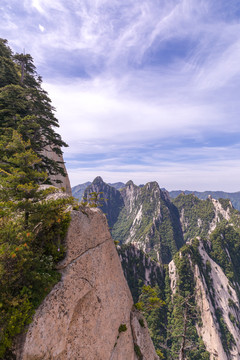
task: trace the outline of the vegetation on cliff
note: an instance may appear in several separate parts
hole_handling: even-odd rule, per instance
[[[19,133],[24,141],[30,140],[32,150],[35,152],[42,161],[36,164],[36,168],[41,171],[46,169],[49,175],[65,174],[61,164],[49,158],[43,151],[44,148],[47,151],[52,151],[57,154],[62,154],[61,147],[68,145],[62,140],[60,135],[56,133],[55,128],[59,126],[54,114],[54,109],[48,96],[47,92],[42,89],[41,85],[42,79],[37,73],[31,55],[17,54],[13,55],[12,51],[7,45],[7,40],[0,39],[0,122],[0,142],[1,146],[0,155],[0,168],[4,170],[10,165],[7,159],[8,154],[5,151],[6,146],[10,140],[15,129]]]
[[[41,151],[47,147],[57,154],[61,154],[60,147],[66,145],[54,129],[58,124],[54,116],[52,107],[46,92],[41,87],[41,79],[37,74],[30,55],[17,54],[13,55],[5,40],[0,39],[0,82],[2,86],[0,90],[0,309],[1,313],[0,322],[0,359],[10,358],[10,350],[14,336],[22,332],[24,328],[31,320],[35,309],[59,279],[60,275],[55,269],[55,265],[63,256],[65,251],[63,242],[70,220],[69,213],[67,209],[72,200],[55,197],[56,188],[51,187],[41,187],[42,184],[50,183],[50,176],[64,173],[60,163],[48,159]]]
[[[186,195],[193,194],[200,199],[205,200],[207,199],[209,195],[213,198],[218,200],[225,201],[227,202],[225,203],[229,203],[229,199],[230,200],[234,207],[236,209],[240,211],[240,192],[230,193],[222,191],[203,191],[205,192],[191,191],[185,190],[184,193]],[[176,197],[182,193],[184,192],[179,190],[178,190],[176,191],[170,191],[169,194],[172,199],[176,198]]]
[[[227,356],[231,356],[231,351],[235,351],[236,335],[232,328],[239,329],[239,307],[236,300],[236,295],[232,296],[230,286],[239,296],[240,220],[239,212],[233,208],[229,200],[225,199],[214,200],[210,197],[204,201],[192,194],[181,194],[171,202],[166,191],[160,189],[156,182],[149,183],[144,186],[136,186],[130,180],[117,194],[122,196],[125,205],[118,208],[118,217],[111,230],[113,237],[116,241],[124,272],[137,307],[142,311],[147,321],[151,336],[160,358],[167,359],[209,359],[209,354],[206,349],[200,334],[202,328],[207,331],[203,323],[196,286],[195,269],[199,268],[200,278],[207,295],[216,332]],[[224,294],[228,301],[222,308],[213,285],[214,281],[211,269],[211,261],[215,264],[214,271],[220,266],[229,281],[228,287],[225,283],[226,279],[222,279],[221,289],[226,288]],[[108,199],[108,212],[113,211],[112,207],[116,207],[116,201],[112,201],[116,189]],[[103,192],[102,196],[107,197],[103,180],[97,177],[98,189]],[[176,275],[168,264],[173,258]],[[207,261],[202,258],[200,247],[206,255]]]
[[[138,309],[142,311],[147,321],[152,339],[159,355],[161,359],[177,360],[181,359],[206,360],[210,358],[202,340],[197,333],[196,325],[201,326],[201,319],[195,299],[195,283],[193,273],[193,266],[198,257],[197,249],[198,243],[196,242],[192,245],[185,245],[174,257],[178,276],[175,291],[173,292],[170,285],[169,272],[168,266],[165,265],[164,278],[164,285],[160,290],[158,286],[153,287],[144,285],[136,305]]]

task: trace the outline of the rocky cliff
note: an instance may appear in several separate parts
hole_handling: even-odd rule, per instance
[[[140,314],[133,309],[133,301],[127,284],[122,271],[121,264],[116,249],[109,232],[106,219],[99,209],[87,209],[83,212],[73,210],[71,223],[66,240],[67,250],[66,258],[57,266],[62,274],[62,279],[52,290],[38,309],[30,326],[25,336],[18,340],[16,347],[16,354],[17,360],[109,360],[157,360],[158,356],[156,354],[146,326]]]
[[[144,284],[147,285],[153,286],[157,285],[162,288],[164,285],[164,271],[163,266],[159,263],[155,261],[148,255],[141,250],[140,250],[132,244],[126,244],[128,245],[117,246],[117,248],[121,262],[123,270],[132,294],[135,303],[137,302],[141,293],[141,288]]]
[[[176,304],[176,298],[184,291],[185,298],[188,296],[192,299],[191,307],[197,309],[194,316],[189,310],[188,321],[193,319],[199,336],[203,342],[209,355],[209,360],[236,360],[240,358],[240,307],[239,264],[238,266],[239,258],[240,235],[234,230],[232,226],[225,225],[216,229],[207,240],[199,238],[191,241],[181,249],[178,255],[169,265],[169,275],[173,308]],[[188,336],[190,342],[190,333]],[[193,286],[189,286],[192,282]]]
[[[145,186],[137,186],[130,180],[125,186],[119,190],[105,183],[101,177],[97,177],[89,187],[85,191],[84,196],[87,197],[90,193],[94,191],[102,194],[103,200],[101,208],[106,214],[113,238],[123,244],[130,243],[147,253],[157,260],[163,263],[168,263],[183,244],[183,239],[180,221],[177,208],[171,202],[167,192],[161,190],[156,182],[147,183]]]
[[[206,191],[202,192],[194,191],[183,190],[185,191],[178,190],[176,191],[170,191],[169,194],[171,198],[175,198],[181,194],[183,193],[186,195],[193,194],[199,198],[200,199],[205,200],[210,196],[215,199],[219,200],[220,199],[229,199],[233,205],[235,209],[239,210],[240,212],[240,192],[231,193],[220,191]]]
[[[50,179],[51,179],[53,185],[59,188],[63,187],[68,195],[72,195],[72,191],[69,178],[66,170],[63,158],[63,156],[55,153],[56,152],[52,151],[50,147],[48,147],[42,151],[43,155],[47,157],[51,160],[53,160],[60,163],[66,175],[66,176],[60,175],[62,174],[54,175],[50,175]]]
[[[118,249],[124,272],[135,301],[144,311],[155,347],[167,359],[216,360],[235,360],[240,359],[240,213],[234,209],[230,201],[226,199],[215,200],[210,196],[205,200],[201,200],[192,194],[181,194],[174,200],[170,199],[167,192],[159,188],[156,182],[148,183],[144,186],[137,186],[130,180],[120,191],[110,189],[112,195],[116,192],[123,200],[124,204],[121,208],[111,231],[115,240],[119,240],[120,244]],[[102,179],[98,178],[99,190],[103,191],[103,198],[105,189]],[[111,197],[107,208],[110,212],[111,206]]]
[[[198,265],[195,265],[194,274],[196,285],[196,302],[200,310],[202,322],[202,326],[198,326],[198,331],[202,338],[210,355],[210,360],[227,360],[229,359],[236,360],[240,358],[240,333],[239,324],[240,310],[238,296],[233,286],[224,273],[221,267],[213,260],[209,256],[205,250],[203,245],[200,242],[199,251],[204,265],[209,264],[212,282],[212,287],[207,286],[205,278]]]
[[[180,216],[180,220],[185,242],[197,236],[206,236],[211,233],[222,220],[226,220],[229,221],[235,210],[234,210],[232,205],[230,201],[226,199],[215,200],[210,196],[205,200],[198,199],[195,195],[191,194],[187,195],[181,193],[177,198],[172,201],[177,208]]]
[[[95,192],[101,195],[100,197],[102,198],[101,205],[101,209],[103,212],[107,217],[109,227],[111,228],[117,220],[120,212],[124,205],[123,199],[120,192],[115,188],[114,187],[109,185],[103,181],[101,177],[97,176],[94,180],[91,185],[90,185],[85,189],[84,194],[84,198],[88,198],[91,193]]]

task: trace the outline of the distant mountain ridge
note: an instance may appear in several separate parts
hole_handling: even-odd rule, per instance
[[[101,206],[102,211],[106,214],[113,239],[117,241],[121,244],[132,244],[156,260],[163,264],[168,264],[173,258],[173,257],[186,242],[197,236],[206,236],[216,228],[217,224],[224,220],[228,221],[235,211],[230,201],[226,199],[217,200],[210,198],[202,200],[192,194],[186,195],[181,193],[176,199],[171,199],[168,192],[159,188],[158,182],[150,182],[143,186],[137,186],[130,180],[119,190],[104,182],[99,175],[91,184],[86,187],[83,195],[85,199],[93,192],[100,193],[103,198]]]
[[[85,190],[87,187],[91,185],[91,182],[89,181],[82,184],[77,185],[73,187],[72,188],[72,195],[76,198],[81,201]],[[125,184],[121,182],[118,182],[114,183],[109,183],[108,185],[117,189],[118,190],[125,186]]]
[[[187,194],[185,195],[193,194],[199,198],[199,199],[206,200],[209,195],[213,198],[217,200],[221,198],[225,199],[229,199],[234,207],[236,209],[240,211],[240,191],[236,192],[212,191],[205,191],[201,192],[193,190],[194,191],[186,190],[171,190],[173,191],[168,191],[170,198],[174,199],[175,198],[182,193]],[[80,200],[81,200],[85,189],[92,183],[90,181],[85,183],[72,187],[72,193],[74,197]],[[125,184],[121,182],[118,182],[114,183],[109,183],[107,184],[119,190],[125,186]],[[161,190],[166,191],[167,191],[165,188],[161,188]],[[143,187],[145,185],[139,185],[139,187]]]
[[[171,202],[167,192],[161,190],[156,182],[148,183],[142,187],[136,186],[132,181],[128,181],[122,189],[118,190],[104,182],[101,177],[97,177],[84,191],[84,198],[89,196],[92,192],[102,193],[102,197],[107,200],[102,201],[101,209],[106,214],[113,238],[123,244],[135,244],[138,248],[151,255],[154,259],[164,263],[168,263],[183,244],[184,243],[178,211],[174,204]]]
[[[102,202],[101,208],[107,217],[111,232],[116,244],[124,273],[135,301],[146,317],[154,344],[159,354],[167,360],[177,359],[208,360],[239,360],[240,348],[240,213],[232,205],[231,200],[224,198],[224,192],[206,192],[207,198],[201,199],[191,192],[169,193],[154,181],[137,187],[131,180],[118,189],[104,182],[102,177],[98,177],[84,189],[84,198],[93,192],[101,192]],[[160,309],[156,309],[148,303],[154,300],[162,303]],[[214,195],[223,196],[214,200]]]
[[[179,190],[175,190],[173,191],[169,191],[169,194],[171,198],[175,198],[182,193],[187,194],[185,195],[193,194],[196,196],[200,199],[205,200],[209,196],[217,200],[221,198],[225,199],[229,199],[232,203],[235,209],[239,210],[240,212],[240,191],[231,193],[222,191],[206,191],[202,192],[185,190],[186,191]]]

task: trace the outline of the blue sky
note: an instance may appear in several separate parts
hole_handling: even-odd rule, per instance
[[[17,52],[25,51],[33,56],[38,71],[44,81],[43,85],[56,107],[62,137],[69,145],[64,154],[72,186],[82,183],[100,175],[106,182],[125,181],[131,179],[137,184],[158,180],[159,185],[168,189],[211,190],[240,191],[240,0],[50,0],[0,0],[0,37],[7,38],[12,49]]]

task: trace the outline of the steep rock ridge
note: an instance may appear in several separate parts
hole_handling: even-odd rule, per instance
[[[38,309],[21,344],[17,346],[16,354],[17,360],[130,360],[137,360],[141,357],[136,356],[136,348],[140,351],[143,360],[158,360],[157,356],[147,330],[139,325],[139,314],[132,310],[133,301],[128,287],[123,275],[119,258],[107,227],[106,218],[99,209],[87,209],[85,213],[73,211],[71,223],[66,240],[67,250],[66,258],[60,263],[58,267],[62,274],[62,279],[52,290]]]
[[[140,249],[149,254],[155,259],[163,263],[167,263],[172,259],[172,255],[183,245],[183,240],[178,211],[175,206],[171,203],[167,192],[160,189],[158,184],[155,182],[148,183],[144,186],[138,187],[130,180],[120,192],[124,200],[124,206],[120,213],[117,222],[113,225],[112,233],[114,238],[122,243],[131,243]]]
[[[169,263],[168,270],[169,270],[169,274],[170,286],[172,294],[175,294],[176,290],[177,283],[178,279],[176,266],[174,260],[173,260]]]
[[[178,191],[170,191],[169,194],[172,199],[175,198],[182,193],[187,194],[185,195],[193,194],[199,198],[200,199],[205,200],[210,196],[215,199],[220,200],[220,199],[224,200],[226,199],[230,200],[235,209],[239,210],[240,212],[240,192],[228,193],[229,192],[217,191],[206,191],[202,192],[185,190],[184,191],[180,190],[176,190]]]
[[[220,222],[224,219],[228,221],[235,210],[234,210],[230,201],[222,199],[218,200],[213,199],[209,197],[205,200],[199,200],[196,196],[192,194],[186,195],[182,193],[176,198],[172,200],[174,204],[177,208],[179,212],[181,225],[185,241],[191,240],[193,238],[197,236],[206,236],[212,232]]]
[[[216,200],[211,197],[208,198],[212,201],[214,208],[215,215],[211,223],[210,224],[208,233],[210,234],[210,233],[216,229],[217,224],[221,222],[222,219],[224,219],[228,221],[230,220],[231,216],[232,205],[230,201],[229,201],[226,211],[219,200]]]
[[[141,292],[141,287],[143,284],[153,286],[157,285],[163,288],[164,284],[163,266],[159,263],[153,260],[146,254],[142,251],[137,248],[132,244],[117,246],[118,252],[121,262],[125,277],[129,285],[135,304],[138,300]]]
[[[128,214],[132,213],[134,205],[140,193],[140,191],[139,187],[134,184],[131,180],[127,182],[125,187],[122,189],[121,194],[124,200],[124,204]]]
[[[62,174],[54,175],[50,175],[50,178],[52,182],[53,186],[60,188],[62,187],[65,188],[67,194],[72,195],[72,191],[69,178],[68,176],[62,155],[57,154],[48,147],[48,148],[42,151],[43,155],[54,161],[61,163],[61,167],[63,168],[66,175],[66,176],[60,175]]]
[[[94,179],[94,180],[91,185],[90,185],[85,189],[84,193],[84,197],[88,197],[90,193],[94,192],[98,193],[102,193],[101,196],[105,200],[101,201],[101,210],[106,214],[109,226],[111,228],[115,222],[116,222],[120,212],[124,204],[122,197],[119,191],[115,188],[105,183],[100,176],[99,176]]]
[[[174,296],[179,290],[180,284],[188,285],[186,276],[191,272],[192,274],[189,279],[193,278],[192,296],[194,296],[196,308],[200,311],[195,324],[199,336],[203,341],[207,351],[209,352],[210,360],[239,360],[240,356],[240,314],[239,291],[239,285],[235,282],[231,282],[227,277],[222,267],[213,260],[206,249],[212,246],[211,239],[206,242],[199,238],[190,242],[181,249],[178,255],[179,259],[185,264],[189,263],[187,274],[185,274],[184,267],[178,263],[176,259],[170,262],[169,267],[169,278],[171,291],[172,301],[174,301]],[[230,259],[232,255],[225,249]],[[181,272],[179,274],[179,265]]]
[[[81,201],[84,195],[84,192],[86,188],[92,184],[90,181],[89,181],[82,184],[77,185],[73,187],[72,188],[72,193],[75,198]],[[118,183],[108,183],[108,185],[118,190],[119,190],[125,186],[125,184],[121,182],[116,182]]]
[[[207,349],[210,354],[210,360],[219,360],[217,359],[227,360],[227,357],[222,345],[221,338],[217,322],[214,316],[214,308],[208,295],[207,286],[204,278],[201,274],[198,267],[196,265],[194,275],[196,283],[196,301],[199,307],[200,313],[201,311],[202,326],[197,326],[198,332],[203,339]]]
[[[198,328],[199,333],[202,337],[207,349],[211,355],[210,360],[223,360],[227,359],[236,360],[240,358],[240,329],[238,324],[240,316],[240,307],[238,297],[235,290],[227,278],[220,266],[210,258],[200,241],[199,250],[205,269],[207,263],[211,272],[209,274],[212,283],[210,289],[207,285],[204,276],[196,264],[194,273],[196,282],[196,293],[197,303],[201,312],[202,326]],[[223,320],[227,327],[227,332],[231,334],[233,339],[232,349],[227,352],[223,345],[223,338],[216,314],[216,308],[218,312],[220,312]]]

